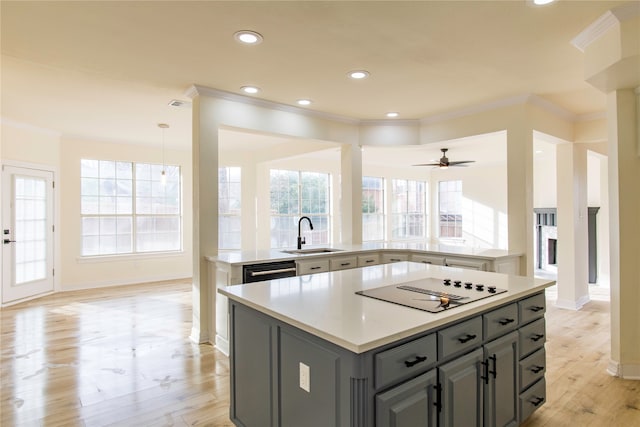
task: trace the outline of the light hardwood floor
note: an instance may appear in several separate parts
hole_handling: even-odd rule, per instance
[[[227,358],[211,346],[192,344],[188,338],[191,326],[191,284],[184,282],[168,282],[57,294],[1,310],[1,357],[0,426],[188,426],[231,426],[228,416],[229,396],[229,371]],[[640,382],[614,378],[605,373],[609,355],[609,304],[605,301],[593,301],[577,312],[556,309],[548,300],[547,327],[547,402],[523,425],[527,427],[550,426],[640,426]]]

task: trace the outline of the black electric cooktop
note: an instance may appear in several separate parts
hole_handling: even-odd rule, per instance
[[[410,282],[355,292],[356,294],[433,313],[437,313],[502,293],[507,291],[491,285],[447,279],[426,278]]]

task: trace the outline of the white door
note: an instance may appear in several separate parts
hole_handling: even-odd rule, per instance
[[[2,304],[53,291],[54,287],[53,274],[54,259],[53,198],[53,172],[35,169],[3,165],[2,172]]]

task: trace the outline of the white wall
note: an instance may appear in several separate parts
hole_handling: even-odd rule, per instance
[[[39,168],[52,171],[58,190],[62,184],[59,175],[59,160],[61,155],[60,146],[60,137],[58,133],[48,130],[10,121],[3,119],[0,125],[0,161],[4,164],[8,163],[19,166],[25,166]],[[54,213],[53,224],[56,230],[60,230],[60,202],[59,191],[54,191]],[[60,257],[54,257],[54,271],[61,271],[60,264]],[[60,253],[60,238],[58,237],[54,243],[54,254]],[[59,290],[61,285],[60,276],[54,276],[54,289]],[[0,201],[3,195],[0,192]],[[0,189],[3,187],[0,181]]]
[[[182,166],[183,198],[183,252],[177,255],[165,256],[156,255],[94,258],[92,262],[80,259],[80,158],[152,162],[161,162],[161,150],[131,145],[113,144],[83,140],[63,139],[56,132],[3,120],[0,133],[2,161],[21,164],[38,165],[54,170],[56,207],[54,223],[57,229],[55,247],[55,289],[60,291],[188,277],[192,275],[192,173],[190,151],[166,151],[166,162]]]
[[[85,258],[80,257],[81,231],[80,214],[80,160],[84,158],[103,160],[119,160],[141,162],[160,163],[162,159],[160,150],[131,145],[113,144],[76,139],[64,139],[62,143],[61,176],[63,184],[60,189],[60,194],[62,205],[61,239],[62,285],[63,290],[92,288],[120,284],[128,284],[187,277],[191,277],[192,265],[192,176],[190,151],[165,151],[166,163],[182,166],[183,224],[183,250],[180,254],[162,255],[157,254]]]
[[[431,208],[431,240],[436,242],[438,234],[438,182],[449,180],[461,180],[463,196],[463,242],[464,246],[503,249],[508,249],[507,196],[507,172],[506,165],[501,165],[482,167],[459,168],[451,167],[445,170],[434,168],[431,173],[430,182]]]
[[[536,140],[534,144],[534,168],[533,172],[534,180],[533,196],[534,202],[534,208],[552,208],[557,206],[557,201],[556,197],[557,191],[556,164],[556,152],[555,145],[550,143]]]

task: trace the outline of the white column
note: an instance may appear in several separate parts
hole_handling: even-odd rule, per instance
[[[520,266],[520,274],[532,276],[534,267],[533,262],[533,250],[534,246],[533,239],[533,129],[526,119],[524,110],[521,119],[515,121],[507,130],[507,169],[508,249],[526,254]]]
[[[192,104],[192,147],[193,169],[193,284],[192,288],[193,320],[191,339],[199,343],[209,342],[213,343],[215,338],[215,320],[216,316],[215,303],[215,271],[210,271],[210,265],[204,256],[215,256],[218,252],[218,126],[210,117],[216,117],[208,109],[200,95],[194,94]]]
[[[362,156],[361,149],[358,145],[348,144],[344,144],[341,148],[340,199],[340,212],[334,217],[343,219],[339,228],[342,232],[339,240],[341,243],[358,244],[362,243]]]
[[[557,145],[557,227],[558,237],[557,241],[558,291],[556,305],[562,308],[577,310],[589,301],[588,284],[588,223],[587,200],[587,153],[583,144],[566,143]]]
[[[639,131],[637,97],[632,89],[611,91],[607,96],[607,110],[609,149],[609,165],[610,265],[611,311],[611,360],[608,370],[611,374],[630,379],[640,379],[640,202],[640,155],[637,148]]]

